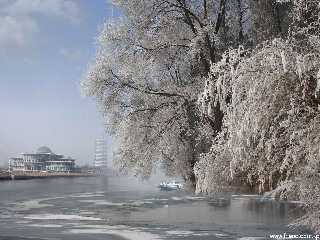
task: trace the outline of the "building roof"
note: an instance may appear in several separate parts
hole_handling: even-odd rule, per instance
[[[50,148],[46,146],[42,146],[37,149],[37,154],[52,154],[52,152]]]

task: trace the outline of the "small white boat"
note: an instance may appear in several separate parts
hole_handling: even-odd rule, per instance
[[[173,190],[179,190],[183,189],[183,184],[175,181],[171,181],[173,182],[161,182],[158,187],[160,188],[160,190],[170,191]]]

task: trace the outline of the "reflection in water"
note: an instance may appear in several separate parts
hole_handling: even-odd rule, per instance
[[[208,205],[218,208],[226,208],[230,207],[231,203],[231,198],[229,197],[225,197],[227,198],[217,198],[209,199],[208,201]]]
[[[292,219],[297,218],[302,216],[303,212],[302,210],[298,208],[296,204],[291,204],[291,203],[275,201],[271,199],[265,198],[252,198],[250,199],[246,199],[246,201],[244,201],[244,209],[255,212],[255,214],[266,216],[271,219],[282,218],[288,218]]]

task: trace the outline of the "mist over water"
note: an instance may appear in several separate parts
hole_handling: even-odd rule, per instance
[[[37,179],[26,181],[17,181],[1,182],[0,189],[0,239],[48,239],[52,240],[63,239],[115,239],[151,240],[156,239],[265,239],[270,233],[295,232],[286,226],[299,212],[292,204],[276,202],[256,196],[235,195],[214,197],[194,196],[189,193],[181,191],[162,192],[157,189],[156,182],[140,182],[134,178],[116,177],[105,177],[103,178],[79,178]]]

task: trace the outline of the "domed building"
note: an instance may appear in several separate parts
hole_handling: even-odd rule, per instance
[[[57,154],[53,153],[49,147],[45,146],[42,146],[37,149],[36,153],[23,153],[18,157],[10,158],[9,163],[9,171],[38,171],[59,172],[73,172],[75,168],[75,160],[69,157],[67,158],[62,155]]]
[[[36,152],[38,154],[51,154],[52,152],[50,148],[46,146],[42,146],[38,148]]]

